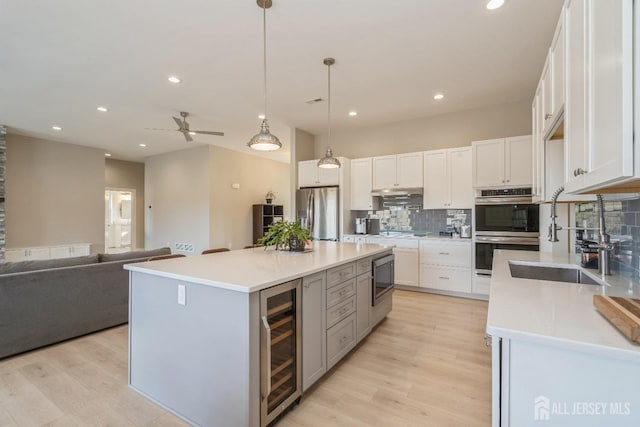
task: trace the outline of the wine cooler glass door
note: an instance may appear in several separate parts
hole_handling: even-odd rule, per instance
[[[296,280],[261,291],[261,423],[264,427],[290,406],[301,394],[300,331],[300,309],[301,305],[300,280]]]

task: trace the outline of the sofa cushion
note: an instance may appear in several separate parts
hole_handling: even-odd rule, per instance
[[[36,260],[12,262],[8,262],[0,264],[0,274],[6,274],[40,270],[44,270],[56,268],[98,263],[98,254],[92,254],[92,255],[77,257],[55,259],[41,260]]]
[[[99,254],[99,262],[105,262],[126,260],[131,259],[148,258],[154,256],[162,255],[171,254],[171,250],[168,246],[163,248],[155,249],[151,250],[135,251],[121,253],[115,254]]]

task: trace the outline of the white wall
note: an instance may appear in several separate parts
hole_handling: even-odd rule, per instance
[[[240,249],[245,246],[253,243],[253,228],[252,205],[265,203],[265,196],[268,190],[275,192],[276,198],[273,203],[277,205],[284,205],[284,216],[289,218],[291,205],[290,198],[290,169],[288,164],[214,146],[210,146],[210,172],[211,176],[210,197],[210,244],[212,248],[229,246],[233,249]],[[232,184],[239,184],[240,189],[233,189]]]
[[[73,243],[90,243],[92,252],[102,251],[104,247],[104,218],[105,162],[103,150],[56,142],[47,140],[8,134],[7,140],[6,187],[6,248],[15,248],[29,246],[43,246]]]
[[[176,243],[194,244],[194,253],[198,254],[209,247],[210,230],[209,225],[209,146],[201,146],[193,148],[150,157],[145,160],[145,248],[155,248],[170,245],[174,253]]]
[[[355,130],[332,130],[331,145],[336,156],[343,156],[353,159],[357,158],[454,147],[470,145],[472,141],[495,138],[530,134],[532,130],[531,119],[531,101],[525,101],[445,114],[386,124]],[[327,144],[326,133],[315,138],[315,158],[323,157]]]

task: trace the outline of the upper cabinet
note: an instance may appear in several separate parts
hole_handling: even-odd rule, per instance
[[[473,166],[473,188],[520,187],[532,186],[532,136],[521,136],[519,137],[504,138],[482,141],[476,141],[472,142]]]
[[[317,167],[318,160],[311,160],[307,161],[302,161],[298,162],[298,188],[308,187],[329,186],[335,186],[339,185],[340,168],[331,169],[321,168]]]
[[[541,128],[543,137],[549,133],[558,123],[558,121],[562,115],[564,104],[564,83],[565,79],[564,50],[564,20],[562,11],[552,42],[543,71],[539,88],[541,89],[541,113],[542,117]]]
[[[633,74],[634,62],[639,56],[634,57],[633,0],[593,0],[589,1],[567,0],[565,12],[566,74],[567,78],[565,108],[565,189],[569,192],[589,192],[623,184],[640,178],[640,156],[637,149],[634,154],[633,127],[634,113],[633,107],[634,97]]]
[[[375,157],[373,159],[373,190],[396,188],[418,188],[423,186],[423,155],[420,151],[419,153],[408,153],[395,155]]]
[[[373,178],[372,165],[372,158],[363,158],[359,159],[355,159],[351,161],[351,210],[372,210],[372,182]]]
[[[474,202],[472,183],[472,158],[471,147],[462,147],[452,149],[428,151],[424,153],[424,209],[445,209],[449,208],[466,209],[472,209]]]

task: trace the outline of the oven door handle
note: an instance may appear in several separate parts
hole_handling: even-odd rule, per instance
[[[475,205],[500,205],[523,204],[532,204],[532,197],[489,197],[483,198],[481,197],[475,198]]]
[[[493,243],[512,244],[529,245],[534,246],[538,246],[540,242],[538,237],[531,237],[527,238],[523,237],[505,237],[503,236],[499,237],[477,236],[476,234],[476,243]]]

